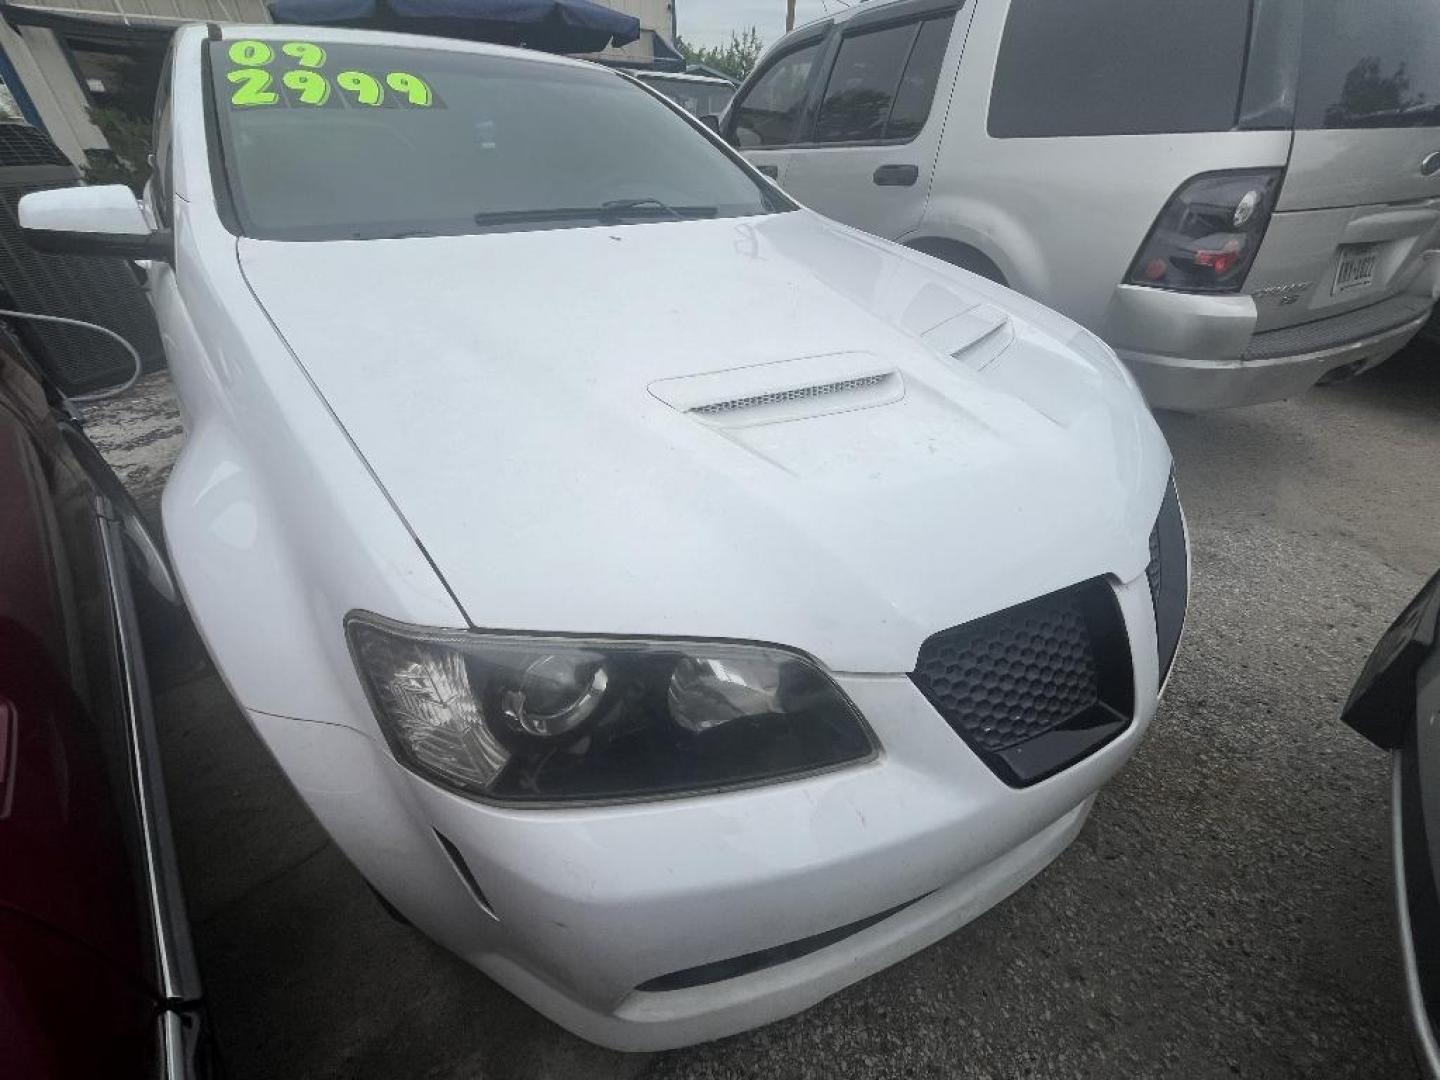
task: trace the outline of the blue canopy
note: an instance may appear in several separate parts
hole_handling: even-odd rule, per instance
[[[330,25],[393,30],[525,46],[552,52],[595,52],[612,44],[625,46],[640,37],[639,19],[588,0],[271,0],[270,11],[276,23],[311,25]]]

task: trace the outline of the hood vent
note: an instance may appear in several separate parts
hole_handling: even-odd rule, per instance
[[[891,374],[879,374],[784,391],[778,391],[699,406],[689,411],[705,416],[716,416],[740,410],[799,401],[834,394],[877,387],[891,378]]]
[[[1014,342],[1014,329],[1010,318],[1004,311],[989,304],[982,303],[933,327],[920,336],[932,348],[962,362],[976,371],[982,371],[997,359]]]
[[[651,394],[671,407],[708,424],[727,427],[743,427],[791,421],[889,404],[904,398],[904,382],[896,370],[880,363],[877,357],[862,353],[846,353],[799,359],[660,381],[650,385]]]

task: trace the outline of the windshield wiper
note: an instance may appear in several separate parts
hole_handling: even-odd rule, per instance
[[[673,206],[653,197],[642,197],[610,200],[602,204],[602,208],[610,215],[623,216],[637,216],[644,212],[646,216],[653,216],[657,213],[667,214],[678,220],[715,217],[719,211],[718,206],[691,205]]]
[[[575,220],[593,219],[602,215],[603,211],[598,208],[554,208],[542,209],[478,212],[474,216],[474,221],[481,225]]]
[[[678,220],[683,220],[682,214],[668,204],[654,197],[641,197],[639,198],[626,198],[609,200],[601,204],[602,208],[612,213],[632,212],[642,208],[656,208],[672,216]]]
[[[422,238],[432,238],[449,234],[417,229],[415,230],[383,231],[356,231],[351,234],[350,239],[357,240]]]
[[[674,207],[652,198],[611,200],[598,206],[480,212],[474,215],[475,222],[480,225],[518,224],[557,221],[598,220],[667,216],[680,220],[717,216],[718,206],[688,206]]]

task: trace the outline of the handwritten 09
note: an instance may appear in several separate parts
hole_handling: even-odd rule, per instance
[[[278,52],[298,66],[279,75],[280,85],[289,92],[288,101],[275,89],[275,75],[268,68],[276,59],[276,50],[267,42],[247,39],[233,42],[228,49],[228,58],[234,67],[226,73],[226,80],[236,86],[231,95],[231,107],[244,108],[294,103],[309,106],[322,106],[331,100],[332,88],[340,90],[347,102],[363,107],[379,107],[388,104],[425,108],[434,105],[434,94],[426,80],[407,72],[393,71],[379,77],[359,70],[342,70],[329,77],[322,71],[327,61],[326,49],[313,42],[283,42]]]

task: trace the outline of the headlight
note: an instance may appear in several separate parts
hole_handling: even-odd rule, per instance
[[[423,777],[464,795],[501,801],[618,800],[698,792],[780,779],[869,758],[876,750],[866,724],[838,686],[807,657],[772,646],[648,640],[592,640],[422,629],[357,612],[345,621],[351,649],[381,729],[399,761]]]

